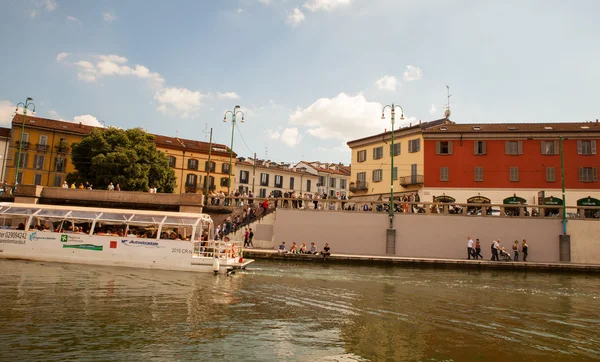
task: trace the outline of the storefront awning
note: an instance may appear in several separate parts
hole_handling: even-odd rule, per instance
[[[507,205],[518,204],[526,204],[526,200],[523,198],[519,197],[515,195],[516,196],[506,198],[503,200],[503,204]]]
[[[433,198],[434,202],[441,203],[453,203],[455,202],[455,198],[445,195],[440,195],[442,196],[437,196]]]
[[[596,206],[600,207],[600,200],[596,199],[597,198],[592,198],[588,196],[587,198],[583,198],[578,200],[577,202],[577,206],[590,206],[594,207]]]
[[[553,197],[548,197],[543,199],[543,205],[551,205],[549,206],[555,205],[559,206],[563,205],[563,200],[559,198]]]
[[[490,202],[492,201],[488,198],[483,196],[475,196],[468,199],[467,198],[467,203],[480,204],[492,203]]]

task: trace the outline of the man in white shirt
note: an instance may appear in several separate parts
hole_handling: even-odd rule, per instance
[[[498,251],[500,248],[500,240],[494,240],[492,246],[492,261],[499,261],[498,252]]]
[[[472,259],[471,258],[471,256],[476,257],[474,256],[474,252],[473,245],[474,247],[474,242],[470,236],[467,237],[468,241],[468,260]]]

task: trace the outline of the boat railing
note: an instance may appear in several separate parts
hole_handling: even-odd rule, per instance
[[[216,258],[221,259],[238,258],[242,255],[243,241],[235,241],[211,240],[206,241],[193,241],[193,251],[192,256],[196,258]]]

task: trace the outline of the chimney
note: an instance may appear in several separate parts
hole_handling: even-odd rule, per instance
[[[419,120],[419,124],[421,124],[421,120]]]
[[[412,121],[410,124],[410,127],[412,127]]]

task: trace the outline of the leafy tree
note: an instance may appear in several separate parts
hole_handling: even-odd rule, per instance
[[[105,129],[95,129],[79,142],[72,145],[71,156],[76,172],[70,173],[67,177],[68,183],[90,182],[95,188],[106,189],[109,183],[118,184],[122,190],[133,191],[146,191],[151,187],[156,187],[159,192],[172,193],[177,185],[174,171],[169,166],[167,156],[156,149],[153,136],[139,128],[124,130],[112,127]]]

